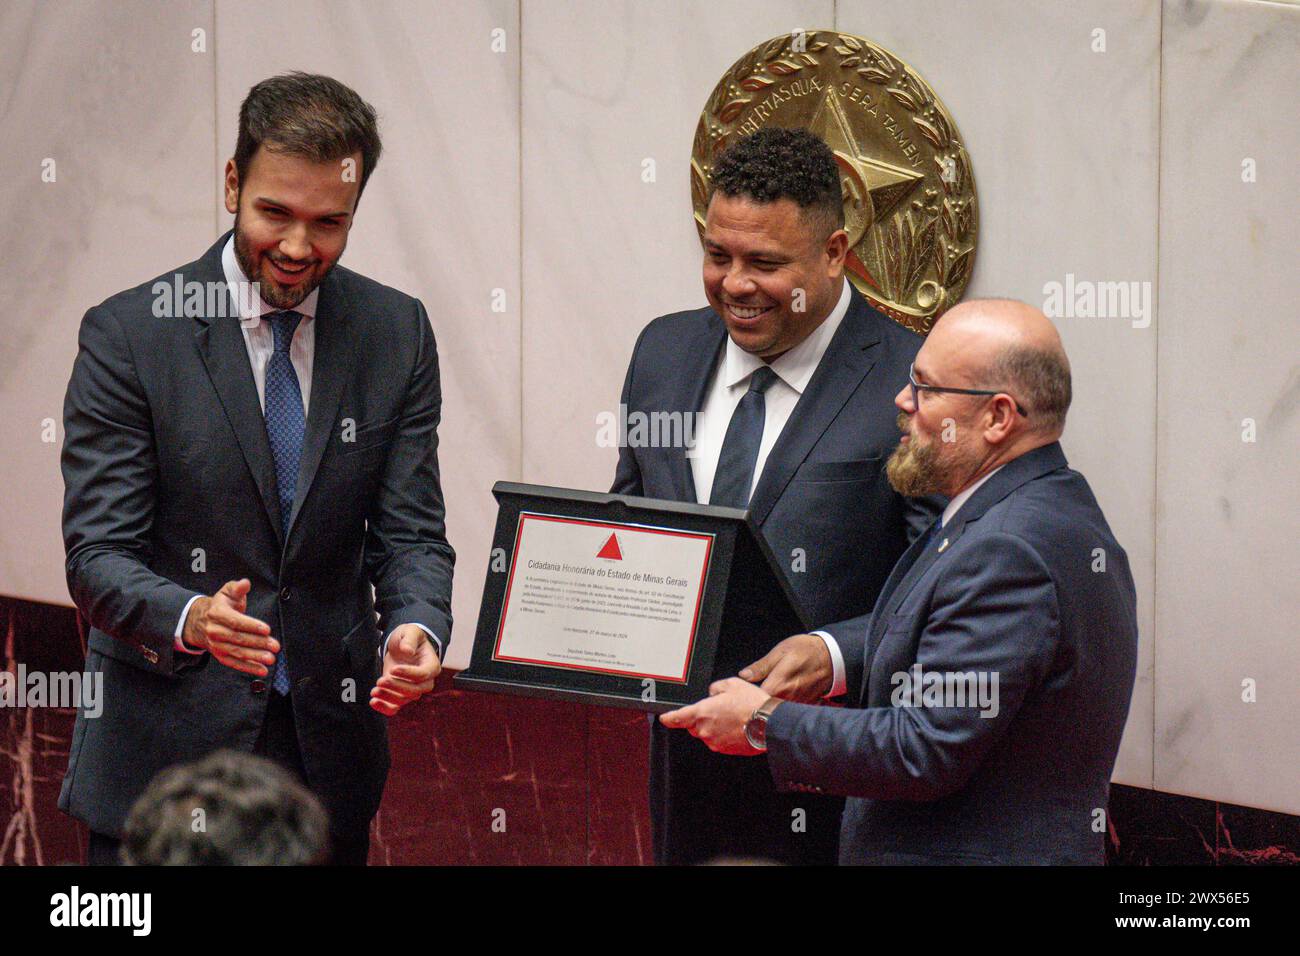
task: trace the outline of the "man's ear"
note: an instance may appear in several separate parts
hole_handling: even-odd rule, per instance
[[[1008,440],[1011,436],[1019,416],[1014,400],[1004,393],[993,397],[985,414],[986,420],[984,431],[985,440],[991,445],[999,445]]]
[[[843,271],[844,265],[848,250],[848,239],[847,232],[841,228],[836,230],[826,239],[825,250],[828,262],[828,277],[837,279]]]
[[[224,191],[225,207],[229,213],[234,214],[238,213],[239,189],[239,176],[237,167],[232,157],[227,162],[225,169],[224,184]]]

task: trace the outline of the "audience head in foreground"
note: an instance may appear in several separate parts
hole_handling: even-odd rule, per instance
[[[316,865],[328,862],[329,830],[327,815],[317,799],[280,766],[262,757],[224,749],[195,762],[171,766],[157,775],[135,803],[126,822],[122,851],[128,865]]]

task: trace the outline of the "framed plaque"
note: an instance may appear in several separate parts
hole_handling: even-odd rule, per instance
[[[807,629],[789,586],[743,510],[502,482],[493,486],[499,510],[470,667],[454,679],[462,687],[661,711],[701,699],[714,679],[731,674],[783,637]]]

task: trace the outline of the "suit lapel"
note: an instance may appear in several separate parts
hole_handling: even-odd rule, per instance
[[[265,427],[265,423],[238,315],[201,316],[195,338],[199,351],[230,426],[238,442],[249,470],[257,486],[269,521],[282,541],[273,457]],[[221,252],[230,234],[226,233],[204,256],[186,277],[204,283],[225,281],[221,265]]]
[[[1054,442],[1026,453],[1003,466],[963,504],[943,528],[914,542],[895,567],[881,592],[871,619],[859,699],[864,702],[876,649],[889,620],[922,576],[946,553],[956,544],[968,525],[979,519],[991,507],[1028,482],[1068,464],[1059,443]]]
[[[952,544],[949,528],[942,528],[927,534],[912,545],[908,553],[913,555],[912,561],[905,567],[888,593],[882,592],[877,620],[873,620],[873,632],[883,628],[883,623],[895,612],[917,581]],[[895,582],[895,576],[891,574],[890,582]]]
[[[281,526],[273,456],[242,330],[237,316],[200,317],[196,341],[206,369],[262,499],[266,513],[282,544],[286,541],[320,465],[334,425],[345,384],[350,378],[355,358],[352,324],[349,320],[350,302],[340,285],[337,273],[332,273],[322,282],[315,319],[315,337],[310,404],[295,498],[287,530]],[[185,276],[200,282],[224,282],[220,256],[230,233],[225,234]]]
[[[708,389],[727,338],[725,326],[716,313],[711,312],[681,353],[681,360],[677,367],[677,380],[673,387],[673,401],[668,405],[669,409],[678,409],[690,414],[692,422],[696,422],[706,399]],[[692,448],[674,449],[670,458],[672,486],[675,500],[693,503],[698,500],[691,466]]]
[[[913,541],[896,563],[881,590],[876,603],[876,609],[884,609],[891,601],[894,594],[900,587],[902,582],[909,578],[911,572],[927,549],[932,544],[937,545],[930,530]],[[876,614],[872,622],[873,631],[878,620],[883,618],[883,614]]]
[[[912,543],[896,563],[879,595],[870,620],[867,638],[865,643],[861,685],[858,689],[858,700],[860,705],[865,705],[867,690],[876,651],[888,622],[899,604],[915,583],[936,560],[944,537],[943,531],[934,532],[933,528]]]
[[[332,273],[321,283],[315,319],[315,337],[310,404],[294,501],[285,540],[291,532],[320,464],[334,427],[344,387],[351,376],[356,354],[353,324],[349,319],[350,301],[342,290],[336,273]]]
[[[855,288],[851,293],[850,307],[767,459],[762,474],[749,503],[749,511],[755,523],[761,525],[806,457],[876,362],[869,348],[879,342],[879,336],[872,327],[865,301]]]
[[[1028,482],[1068,464],[1059,443],[1054,442],[1030,451],[1009,462],[990,477],[931,539],[922,553],[906,571],[886,603],[882,593],[881,616],[883,620],[896,611],[918,580],[935,561],[957,543],[968,525],[979,519],[991,507]]]

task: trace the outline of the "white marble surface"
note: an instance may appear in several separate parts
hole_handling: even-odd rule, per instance
[[[1300,206],[1296,184],[1300,129],[1294,102],[1300,86],[1300,8],[1275,3],[1179,1],[1165,4],[1161,165],[1158,499],[1157,548],[1155,784],[1159,789],[1300,814],[1300,601],[1298,590],[1300,399],[1300,335],[1297,325],[1295,262],[1300,243]],[[1256,182],[1242,182],[1244,159],[1255,160]],[[1256,441],[1243,442],[1244,419],[1255,420]],[[1245,680],[1255,681],[1255,702],[1243,701]]]
[[[6,227],[0,231],[0,454],[5,485],[0,497],[0,592],[21,598],[69,605],[60,522],[63,486],[59,467],[64,393],[76,354],[79,323],[87,308],[178,263],[178,249],[201,251],[210,242],[214,73],[212,54],[191,52],[191,30],[204,29],[211,40],[212,18],[209,3],[91,0],[71,5],[9,0],[0,5],[0,205]],[[56,422],[55,442],[42,441],[43,420]],[[53,159],[55,182],[42,181],[43,161]]]
[[[468,665],[495,518],[492,481],[517,478],[520,471],[518,139],[518,7],[512,0],[431,5],[417,0],[384,3],[344,2],[277,5],[223,0],[218,3],[217,150],[221,164],[234,152],[239,104],[253,83],[289,68],[329,74],[352,87],[378,110],[384,151],[363,197],[343,261],[349,267],[423,300],[438,342],[443,400],[439,455],[447,509],[448,537],[457,552],[453,598],[454,630],[448,663],[455,668]],[[507,312],[492,312],[492,293],[504,288]],[[492,51],[492,30],[505,30],[505,52]],[[220,230],[234,220],[221,209]]]

